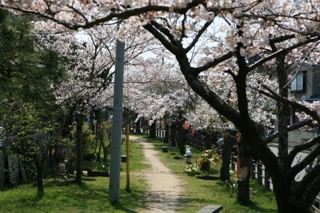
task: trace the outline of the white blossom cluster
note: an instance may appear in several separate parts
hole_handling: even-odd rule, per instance
[[[131,1],[127,0],[111,1],[107,0],[89,1],[78,0],[72,1],[56,1],[30,0],[16,1],[6,0],[1,2],[3,7],[17,7],[21,10],[33,10],[70,27],[76,26],[85,28],[92,27],[92,37],[95,42],[102,41],[103,48],[96,53],[96,46],[91,43],[84,48],[82,43],[78,41],[72,33],[68,33],[52,35],[53,41],[47,43],[48,47],[55,49],[67,57],[70,62],[69,77],[69,82],[62,88],[57,89],[56,96],[59,101],[73,100],[69,104],[74,104],[80,102],[78,112],[106,103],[106,97],[111,97],[110,92],[99,89],[105,79],[93,78],[93,76],[99,76],[106,67],[111,69],[114,62],[114,38],[118,38],[130,45],[126,49],[126,61],[127,67],[124,104],[127,108],[136,110],[140,115],[152,118],[159,118],[180,110],[186,111],[194,121],[204,126],[209,126],[214,122],[221,126],[229,127],[231,126],[212,111],[205,102],[199,101],[196,96],[187,85],[171,55],[166,52],[151,38],[149,34],[142,30],[142,26],[153,20],[167,28],[173,37],[167,45],[174,39],[181,40],[184,47],[188,47],[196,39],[197,43],[189,53],[189,61],[192,66],[201,68],[230,52],[234,53],[240,45],[240,55],[246,59],[248,67],[260,60],[267,58],[291,46],[307,41],[320,34],[319,16],[320,0],[292,0],[286,1],[266,0],[249,0],[239,1],[225,0],[187,1],[145,0]],[[234,80],[230,74],[238,75],[237,57],[233,56],[207,69],[199,77],[213,91],[236,109],[238,102]],[[248,75],[247,87],[248,109],[253,120],[268,126],[274,117],[269,108],[272,101],[258,92],[261,82],[276,92],[276,82],[259,72],[253,72]],[[284,64],[290,65],[295,64],[302,60],[311,64],[319,62],[318,40],[302,46],[298,48],[288,49]],[[53,26],[46,23],[41,30],[53,33],[61,32],[62,28],[57,25]],[[111,21],[115,22],[114,18],[123,18],[124,22],[120,27],[119,31],[107,24]],[[276,67],[275,58],[263,64],[264,68],[272,70]],[[269,42],[277,37],[295,36],[280,42],[275,42],[272,49]],[[202,35],[201,39],[197,38],[199,31],[206,23],[211,25]],[[193,101],[197,108],[192,110],[187,109],[188,103]],[[182,10],[190,5],[189,3],[195,3],[195,7]],[[134,44],[145,44],[140,47]],[[154,53],[149,51],[154,48]]]
[[[315,101],[311,102],[303,101],[304,102],[299,102],[307,107],[312,111],[318,112],[317,113],[319,116],[320,112],[320,101]],[[302,111],[303,112],[296,112],[295,114],[298,118],[301,121],[308,120],[313,118],[308,114]],[[300,129],[305,130],[311,130],[314,128],[309,126],[308,126],[304,126]],[[317,124],[318,126],[318,122],[315,120],[313,120],[313,124]]]
[[[97,26],[89,30],[85,30],[78,32],[68,31],[64,28],[57,28],[55,23],[47,21],[48,22],[35,22],[35,35],[40,42],[47,48],[54,50],[58,52],[67,59],[67,69],[68,79],[62,85],[55,89],[54,93],[58,103],[65,103],[72,107],[76,107],[76,112],[84,115],[88,114],[90,110],[96,109],[106,105],[112,107],[113,99],[113,76],[115,60],[116,42],[117,32],[116,25],[112,24],[104,26]],[[141,35],[141,32],[136,30],[126,35],[125,64],[131,64],[134,59],[138,64],[140,55],[152,48],[152,39],[147,39]]]
[[[105,47],[106,44],[112,51],[115,45],[113,44],[115,32],[110,28],[106,29],[98,28],[81,32],[82,39],[77,38],[78,35],[74,32],[66,31],[68,32],[53,34],[48,32],[47,28],[50,23],[46,22],[39,22],[35,24],[36,30],[35,34],[45,47],[58,52],[67,60],[67,80],[58,87],[55,87],[54,94],[58,104],[64,103],[75,109],[76,113],[80,114],[87,115],[90,110],[99,108],[105,105],[108,94],[109,83],[107,79],[108,75],[104,76],[103,73],[111,69],[114,63],[114,51],[109,52]],[[107,29],[109,31],[107,37],[105,33]]]
[[[175,64],[172,63],[172,60],[165,58],[166,53],[158,49],[159,53],[158,58],[146,58],[140,61],[140,65],[132,65],[128,67],[125,73],[124,96],[124,107],[133,110],[139,114],[138,118],[143,117],[155,119],[161,119],[166,116],[178,115],[179,111],[188,111],[191,105],[196,105],[197,97],[189,87]],[[159,57],[163,56],[163,60]]]

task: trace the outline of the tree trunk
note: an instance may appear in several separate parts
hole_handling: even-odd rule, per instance
[[[95,128],[96,142],[95,152],[97,155],[97,162],[101,163],[100,162],[101,148],[101,142],[103,139],[103,131],[101,127],[101,110],[97,110],[95,114],[96,116],[96,130]],[[98,145],[99,146],[98,149],[98,153],[96,153],[96,149]]]
[[[280,175],[278,176],[277,180],[273,181],[273,186],[277,201],[278,211],[280,213],[288,213],[286,212],[295,213],[304,213],[309,212],[308,209],[310,205],[311,204],[309,204],[305,202],[301,202],[301,200],[295,199],[297,197],[292,194],[292,188],[294,183],[289,183],[287,182],[287,178],[282,174],[279,172]]]
[[[226,180],[230,180],[230,162],[232,150],[232,147],[234,142],[231,137],[225,136],[224,139],[224,143],[222,153],[222,165],[220,171],[220,180],[224,181]]]
[[[184,155],[185,153],[184,143],[183,132],[183,122],[184,124],[183,120],[182,113],[180,110],[179,115],[179,119],[177,128],[178,132],[178,144],[179,150],[181,155]]]
[[[76,143],[77,157],[76,176],[76,182],[77,184],[81,184],[82,182],[82,171],[83,159],[83,155],[82,136],[82,129],[84,121],[84,116],[80,114],[77,114],[76,117]]]
[[[41,163],[41,161],[35,154],[34,158],[34,162],[37,170],[37,190],[38,190],[37,192],[40,197],[44,196],[43,195],[44,190],[43,179],[43,167]]]
[[[169,141],[169,126],[167,123],[165,126],[165,132],[164,143],[168,143]]]
[[[207,150],[213,148],[211,147],[212,143],[212,136],[211,132],[206,132],[205,135],[205,149]]]
[[[176,145],[176,122],[174,122],[171,126],[171,134],[170,135],[172,147],[175,147]]]
[[[102,161],[106,164],[108,160],[109,151],[111,144],[110,144],[106,146],[105,145],[103,149],[104,153],[104,161]]]
[[[179,125],[178,126],[178,141],[177,141],[178,143],[179,151],[181,155],[184,155],[185,153],[184,145],[183,136],[183,131],[182,127],[183,128],[181,124]]]
[[[136,123],[136,124],[135,128],[136,126],[135,130],[136,128],[136,133],[139,133],[140,135],[141,131],[141,127],[140,129],[141,125],[141,119],[140,117]]]
[[[238,181],[238,192],[237,199],[239,203],[245,205],[249,203],[250,199],[250,180],[252,169],[252,152],[248,145],[245,143],[241,142],[240,149],[240,177]]]
[[[151,138],[155,138],[156,137],[156,133],[155,122],[157,121],[154,121],[151,126],[150,128],[149,137]]]

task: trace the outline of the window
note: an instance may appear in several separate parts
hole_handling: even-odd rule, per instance
[[[295,78],[291,83],[291,91],[294,92],[305,92],[306,90],[306,71],[302,71],[298,73]]]

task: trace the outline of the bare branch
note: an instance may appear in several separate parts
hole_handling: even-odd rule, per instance
[[[214,59],[214,60],[207,63],[202,66],[195,68],[194,69],[195,74],[197,75],[204,71],[206,71],[206,70],[215,66],[224,61],[229,59],[235,55],[235,54],[234,50],[232,53],[231,51],[227,53],[218,58]]]
[[[197,35],[186,49],[186,52],[189,52],[199,40],[200,38],[207,29],[211,24],[214,21],[212,20],[207,22],[206,22],[203,27],[199,30]]]

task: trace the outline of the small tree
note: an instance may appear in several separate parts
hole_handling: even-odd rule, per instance
[[[43,168],[46,158],[47,150],[52,142],[51,132],[54,126],[54,116],[59,108],[55,103],[54,97],[52,93],[52,84],[58,85],[64,80],[64,66],[62,58],[53,51],[43,49],[31,34],[33,30],[30,17],[25,16],[17,17],[6,11],[0,10],[0,63],[0,88],[1,92],[0,99],[0,114],[1,126],[3,126],[7,134],[16,136],[18,140],[16,147],[21,153],[20,158],[27,163],[34,163],[37,168],[38,191],[41,195],[43,191],[43,181],[42,183]],[[39,135],[45,135],[45,137],[39,137]]]
[[[43,181],[43,173],[49,147],[52,145],[53,139],[52,132],[54,126],[45,111],[38,110],[32,103],[26,103],[18,99],[11,99],[10,101],[2,102],[1,107],[2,122],[1,124],[8,133],[17,137],[17,142],[11,145],[19,151],[19,159],[23,162],[26,167],[26,170],[30,172],[32,165],[36,165],[36,174],[38,190],[39,195],[42,195],[44,190]]]

